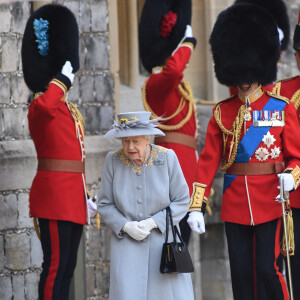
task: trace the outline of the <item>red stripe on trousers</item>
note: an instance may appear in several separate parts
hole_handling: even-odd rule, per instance
[[[54,283],[59,265],[59,261],[60,249],[58,228],[57,221],[51,220],[49,220],[49,228],[51,244],[51,258],[49,270],[44,289],[44,300],[52,300],[52,298]]]
[[[276,231],[275,244],[275,257],[274,266],[276,270],[276,274],[278,275],[280,283],[281,283],[283,293],[284,297],[284,300],[290,300],[289,295],[287,287],[286,282],[281,272],[279,272],[279,268],[276,263],[276,260],[280,254],[280,231],[281,227],[282,219],[278,219],[278,223]]]

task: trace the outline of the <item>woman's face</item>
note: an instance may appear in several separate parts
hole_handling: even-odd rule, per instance
[[[133,137],[128,137],[122,138],[122,143],[125,155],[131,159],[132,160],[138,160],[144,162],[146,154],[147,144],[149,144],[149,140],[146,137],[142,136],[135,136]]]

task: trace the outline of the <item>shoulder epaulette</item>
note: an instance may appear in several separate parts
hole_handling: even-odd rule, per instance
[[[232,99],[238,95],[234,95],[230,97],[222,100],[218,102],[215,106],[218,106],[225,102],[227,102],[231,100]]]
[[[298,75],[290,77],[288,77],[277,81],[279,82],[276,83],[281,82],[281,83],[292,80],[300,76]]]
[[[271,92],[267,91],[266,93],[268,93],[266,94],[272,97],[286,102],[286,103],[290,103],[290,100],[287,98]]]

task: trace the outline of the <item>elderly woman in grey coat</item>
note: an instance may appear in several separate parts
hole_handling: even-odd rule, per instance
[[[98,208],[101,218],[113,232],[111,242],[110,291],[109,300],[138,300],[181,299],[190,300],[194,299],[191,278],[189,273],[177,273],[161,274],[159,270],[162,248],[165,239],[166,221],[166,207],[170,207],[175,225],[177,225],[187,212],[189,204],[189,191],[176,156],[173,150],[150,144],[149,135],[165,135],[154,124],[154,120],[149,120],[151,112],[134,112],[118,114],[118,122],[114,122],[113,128],[104,137],[121,138],[123,146],[120,150],[109,152],[105,161],[98,199],[99,203]]]

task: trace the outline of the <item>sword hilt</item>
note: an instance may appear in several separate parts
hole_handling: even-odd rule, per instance
[[[280,191],[280,198],[279,202],[282,203],[286,202],[289,198],[289,193],[288,191],[284,191],[284,181],[283,177],[279,177]]]

